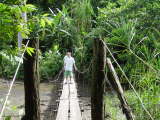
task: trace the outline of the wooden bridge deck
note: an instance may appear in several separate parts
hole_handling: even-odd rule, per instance
[[[65,84],[66,80],[63,81],[63,85],[62,94],[61,94],[59,106],[57,115],[56,120],[82,120],[81,112],[79,104],[79,101],[77,95],[77,91],[76,84],[74,79],[71,80],[71,84],[69,83]]]

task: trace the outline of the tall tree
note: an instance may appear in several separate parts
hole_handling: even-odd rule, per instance
[[[104,120],[104,84],[105,74],[104,69],[105,71],[106,57],[106,51],[104,45],[104,44],[100,38],[98,37],[97,36],[94,40],[93,45],[93,50],[94,62],[93,67],[92,80],[92,84],[91,101],[91,112],[92,120]],[[99,5],[100,0],[92,0],[92,4],[95,15],[94,14],[93,20],[96,21],[96,18],[98,14],[98,10],[97,8]],[[94,22],[93,27],[96,27],[96,25]]]

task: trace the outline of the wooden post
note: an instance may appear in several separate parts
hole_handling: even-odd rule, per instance
[[[92,120],[104,120],[104,87],[105,74],[106,56],[106,49],[103,42],[100,38],[100,36],[96,36],[93,41],[93,55],[94,59],[92,67],[92,78],[91,95],[91,116]],[[92,20],[95,21],[97,21],[98,12],[98,8],[100,4],[101,0],[92,0],[90,1],[93,9],[94,15],[92,16]],[[93,28],[96,28],[97,26],[96,22],[93,22],[92,25]]]
[[[40,120],[40,106],[39,89],[39,82],[40,84],[39,75],[39,68],[38,56],[39,40],[35,38],[36,39],[31,39],[29,43],[29,47],[35,48],[35,50],[32,56],[27,53],[25,53],[24,58],[24,80],[25,96],[25,116],[21,119],[24,120]]]
[[[94,54],[93,52],[94,56],[93,66],[92,77],[92,82],[91,99],[91,112],[92,120],[104,120],[104,89],[105,72],[106,58],[106,50],[104,46],[104,44],[100,38],[96,38],[95,40],[94,38],[94,49],[93,47]]]
[[[128,104],[126,99],[123,93],[123,90],[119,81],[119,78],[112,64],[110,59],[108,57],[107,60],[107,64],[109,69],[113,76],[113,80],[109,79],[110,82],[115,91],[117,92],[119,100],[120,100],[122,108],[123,113],[126,115],[127,120],[134,120],[134,119],[131,109]]]

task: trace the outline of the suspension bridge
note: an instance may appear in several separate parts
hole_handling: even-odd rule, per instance
[[[88,106],[88,109],[84,110],[83,103],[84,102],[79,99],[78,87],[76,82],[75,77],[71,79],[71,83],[66,83],[66,79],[63,79],[63,72],[60,72],[56,80],[50,82],[51,86],[50,84],[50,91],[46,92],[44,91],[49,90],[49,89],[44,90],[44,87],[47,87],[48,84],[45,85],[42,90],[40,88],[41,98],[41,119],[46,120],[91,120],[90,112],[90,106]],[[14,90],[10,93],[9,97],[12,97],[12,99],[8,100],[8,101],[12,100],[16,102],[16,98],[20,97],[18,100],[20,100],[19,105],[15,102],[16,103],[15,106],[17,105],[19,107],[24,107],[23,103],[22,102],[24,97],[23,93],[17,92],[19,90],[15,90],[15,87],[19,87],[21,85],[14,85],[12,89]],[[3,115],[1,118],[1,120],[6,117],[8,116],[12,116],[12,119],[15,120],[20,120],[21,117],[25,115],[24,113],[20,115],[19,115],[17,111],[9,112],[4,110]],[[59,86],[55,89],[51,90],[52,89],[51,85]],[[43,98],[47,96],[42,94],[46,93],[51,95],[46,97],[49,97],[47,98]],[[86,118],[85,112],[84,114],[85,111],[89,112],[88,116]],[[5,109],[9,108],[8,107],[7,104]],[[2,106],[0,106],[0,110],[2,110]],[[18,94],[22,95],[21,97],[19,95],[15,95]],[[21,88],[21,90],[25,90],[23,89]],[[22,83],[19,84],[23,85]],[[44,85],[43,82],[42,85]],[[14,96],[15,99],[13,99]]]
[[[82,106],[81,108],[80,101],[78,95],[77,85],[76,82],[75,77],[71,79],[71,83],[67,83],[66,85],[66,79],[62,79],[61,83],[60,84],[61,86],[59,92],[59,96],[56,101],[57,105],[56,104],[57,108],[55,109],[51,109],[50,111],[52,115],[51,114],[50,120],[54,119],[57,120],[91,120],[91,116],[87,117],[83,114],[84,112],[84,110]],[[123,94],[123,90],[119,82],[119,79],[115,71],[111,61],[108,57],[107,60],[108,67],[112,72],[115,79],[114,84],[115,87],[116,85],[115,91],[117,91],[118,96],[121,102],[122,108],[124,113],[125,113],[127,120],[134,120],[134,118],[126,100],[124,95]],[[2,108],[0,108],[0,120],[3,120],[4,116],[4,112],[7,106],[7,102],[9,99],[10,94],[11,96],[12,89],[15,82],[16,78],[18,72],[24,56],[24,54],[28,45],[29,41],[28,41],[23,52],[17,68],[14,76],[9,86],[9,88],[4,101],[3,104]],[[146,113],[147,113],[151,120],[155,120],[145,107],[142,100],[139,95],[138,93],[132,84],[129,80],[125,73],[120,66],[110,50],[106,44],[104,43],[107,50],[110,54],[112,58],[119,68],[131,87],[142,105],[142,107]],[[61,70],[56,80],[57,81],[59,81],[60,77],[62,74],[63,73],[62,70]],[[113,86],[111,82],[106,77],[106,81],[112,86]],[[87,68],[85,72],[88,71],[88,69]],[[84,72],[80,72],[83,73],[85,73]],[[89,67],[91,66],[90,64]],[[45,119],[48,120],[50,119]]]

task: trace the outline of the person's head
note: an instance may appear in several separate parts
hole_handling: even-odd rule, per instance
[[[69,57],[71,57],[71,52],[69,51],[65,54]]]

